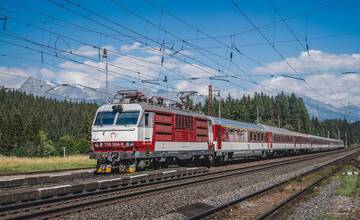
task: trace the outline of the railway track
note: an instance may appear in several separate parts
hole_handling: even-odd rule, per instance
[[[288,196],[284,199],[282,199],[274,205],[267,209],[263,212],[257,213],[253,211],[247,214],[246,212],[241,213],[241,216],[250,219],[262,220],[265,219],[271,219],[271,216],[279,210],[294,200],[297,199],[310,190],[321,183],[329,177],[336,173],[344,164],[353,161],[360,153],[359,149],[352,154],[345,157],[346,158],[341,158],[308,171],[300,175],[280,182],[272,185],[250,194],[240,197],[234,199],[226,203],[213,207],[212,207],[188,217],[188,220],[207,219],[211,219],[215,217],[219,219],[222,219],[220,212],[227,212],[223,210],[228,210],[240,204],[244,204],[249,201],[253,199],[258,199],[262,196],[267,196],[271,191],[282,190],[281,188],[293,181],[314,173],[319,172],[319,170],[324,169],[332,165],[336,167],[329,170],[331,171],[323,173],[320,177],[308,184],[300,190],[297,191]],[[191,209],[191,206],[187,207]],[[229,216],[223,217],[228,218]]]
[[[275,167],[288,165],[292,164],[324,157],[327,157],[339,154],[339,152],[329,152],[317,155],[309,155],[305,157],[283,161],[279,161],[268,164],[263,164],[235,169],[209,173],[204,173],[194,176],[176,177],[163,180],[158,182],[156,181],[151,182],[144,180],[132,185],[112,187],[108,187],[101,190],[98,190],[76,194],[72,194],[33,201],[24,202],[2,206],[0,208],[0,218],[5,219],[20,219],[31,218],[54,217],[85,209],[88,207],[96,206],[111,203],[116,200],[124,200],[134,199],[146,195],[168,190],[175,190],[182,187],[214,181],[221,179],[229,178],[270,169]]]
[[[71,180],[76,180],[80,179],[84,180],[96,178],[101,179],[109,178],[109,176],[120,177],[125,174],[118,174],[96,175],[94,174],[93,170],[81,169],[83,171],[77,170],[69,170],[72,171],[76,171],[75,173],[67,172],[66,171],[62,172],[58,172],[50,173],[46,172],[42,173],[43,172],[37,173],[41,175],[24,176],[20,175],[15,175],[5,179],[1,179],[0,175],[0,191],[10,190],[14,188],[18,189],[20,188],[42,186],[54,186],[54,184],[65,183]],[[238,164],[239,161],[230,161],[222,165],[227,165]],[[294,158],[308,156],[310,155],[303,155],[291,156],[288,158]],[[319,155],[323,154],[332,153],[332,151],[328,152],[319,152],[313,155]],[[285,159],[288,157],[280,157],[279,160]],[[242,162],[254,162],[250,160],[248,161],[240,161]],[[341,152],[345,150],[339,150],[336,152]],[[163,169],[166,171],[167,169]],[[33,174],[37,174],[36,172]]]

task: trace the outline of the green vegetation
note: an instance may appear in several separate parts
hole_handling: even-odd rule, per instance
[[[339,175],[339,180],[340,178],[341,184],[339,188],[338,188],[336,193],[339,195],[346,196],[353,196],[354,193],[359,190],[360,183],[360,179],[358,175]]]
[[[317,220],[342,220],[343,218],[331,215],[323,215],[325,216],[320,216],[315,219]]]
[[[51,171],[71,169],[86,168],[94,168],[96,164],[96,160],[90,160],[87,156],[73,155],[75,156],[61,157],[35,158],[24,157],[18,158],[20,157],[0,157],[0,174],[5,174],[12,173],[10,174],[19,173],[31,172],[46,171]]]
[[[97,106],[96,104],[54,100],[42,97],[38,97],[14,90],[10,90],[0,87],[0,155],[8,156],[27,157],[39,157],[62,156],[65,147],[67,155],[82,154],[86,153],[90,148],[91,125]],[[356,142],[360,135],[360,122],[356,122],[351,124],[344,120],[329,120],[321,122],[316,118],[311,119],[302,99],[295,96],[294,94],[288,95],[281,93],[274,97],[268,96],[262,93],[261,94],[255,93],[254,96],[244,96],[240,99],[234,98],[229,95],[226,99],[221,101],[222,117],[230,119],[253,123],[257,122],[274,126],[278,126],[292,130],[327,136],[327,131],[330,130],[330,136],[335,138],[339,129],[342,131],[342,139],[344,139],[344,131],[348,131],[348,136],[349,144]],[[202,112],[207,112],[208,101],[206,100],[204,104],[199,103],[191,106],[193,111]],[[217,116],[219,103],[214,97],[213,104],[213,115]]]
[[[244,122],[255,123],[257,122],[268,125],[285,128],[296,131],[327,137],[329,130],[330,137],[337,138],[339,129],[341,132],[341,139],[345,141],[345,131],[347,132],[348,138],[348,144],[359,143],[360,131],[360,121],[352,123],[349,123],[345,120],[340,119],[334,120],[327,120],[321,121],[317,118],[310,118],[309,114],[305,106],[303,99],[295,96],[295,94],[288,95],[281,93],[273,97],[267,95],[262,93],[255,93],[254,96],[244,96],[241,98],[234,98],[229,95],[226,99],[220,101],[222,117],[224,118],[242,121]],[[193,106],[192,110],[199,112],[208,112],[208,100],[206,100],[205,104],[198,103]],[[215,97],[213,100],[213,116],[218,116],[219,102]]]
[[[80,154],[86,153],[90,148],[91,125],[97,105],[95,104],[53,100],[26,94],[22,92],[0,88],[0,155],[8,156],[29,157],[36,157],[61,156],[65,146],[67,155]]]

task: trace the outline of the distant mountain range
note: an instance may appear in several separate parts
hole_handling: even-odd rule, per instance
[[[91,88],[79,85],[72,85],[64,84],[60,85],[54,84],[50,82],[29,78],[21,85],[20,90],[38,96],[43,96],[49,98],[61,100],[80,101],[103,103],[107,102],[110,98],[110,94],[102,90],[98,90]]]
[[[345,113],[346,115],[347,120],[352,121],[356,121],[360,120],[360,107],[351,105],[346,107],[345,110],[343,107],[339,108],[332,105],[327,104],[323,102],[315,100],[309,97],[305,96],[305,98],[303,95],[303,99],[306,106],[311,116],[319,117],[321,119],[332,119],[343,118]]]
[[[69,85],[57,86],[50,82],[42,81],[31,78],[29,78],[21,85],[20,90],[38,96],[42,96],[53,99],[64,100],[92,102],[101,104],[109,102],[113,95],[117,90],[121,90],[121,88],[110,88],[110,93],[103,90],[89,88],[79,85]],[[305,104],[311,116],[319,117],[321,120],[326,119],[332,119],[341,118],[344,116],[340,113],[345,111],[343,108],[339,108],[313,99],[309,97],[302,96]],[[138,87],[133,88],[141,91],[148,96],[161,96],[173,100],[178,100],[178,96],[176,92],[170,92],[166,90],[160,89],[155,92],[149,89]],[[355,121],[360,120],[360,107],[356,106],[348,106],[346,110],[347,113],[346,118],[350,121]],[[201,95],[193,96],[194,102],[203,102],[206,98],[206,96]]]

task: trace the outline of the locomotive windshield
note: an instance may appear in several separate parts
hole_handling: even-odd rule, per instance
[[[113,125],[114,120],[116,115],[116,112],[112,111],[104,111],[102,112],[98,112],[94,125],[100,125],[98,126],[107,125]]]
[[[119,113],[116,121],[116,125],[133,125],[137,124],[138,119],[140,111],[129,111],[127,112],[123,112]]]
[[[119,125],[136,125],[139,117],[140,112],[138,111],[133,111],[123,112],[117,113],[116,111],[104,111],[102,112],[98,112],[94,125],[102,126],[105,125],[113,125],[115,119],[116,118],[116,123],[114,124]],[[118,114],[117,117],[117,119],[116,116],[116,114]]]

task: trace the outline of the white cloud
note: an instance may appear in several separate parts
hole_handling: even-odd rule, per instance
[[[149,52],[147,47],[143,47],[138,43],[133,44],[121,46],[121,50],[126,51],[130,51],[134,49],[139,49],[140,54],[119,56],[119,54],[110,55],[108,68],[109,72],[109,79],[110,85],[125,85],[130,83],[126,80],[139,82],[143,79],[154,80],[159,79],[163,79],[164,75],[167,75],[169,79],[181,79],[180,74],[186,78],[193,77],[201,77],[205,78],[209,76],[208,72],[213,73],[217,72],[209,68],[194,64],[190,65],[182,62],[170,56],[166,56],[161,66],[162,56],[162,52],[157,51]],[[59,83],[80,84],[87,85],[98,88],[105,87],[105,62],[102,61],[98,62],[89,58],[93,56],[98,56],[98,50],[88,46],[84,46],[72,51],[72,53],[90,57],[82,63],[75,63],[68,60],[58,64],[58,69],[53,70],[46,68],[16,68],[25,76],[32,76],[39,79],[53,81]],[[20,86],[25,79],[20,81],[18,78],[8,77],[0,76],[2,80],[1,84],[10,86],[16,88]],[[192,86],[193,84],[185,81],[183,86],[179,85],[183,90],[201,90],[203,94],[205,91],[200,85]],[[173,81],[169,80],[169,86],[175,86],[181,81]],[[113,50],[114,46],[103,46],[109,49]],[[187,84],[192,87],[186,86]],[[183,52],[186,53],[185,49]],[[169,53],[170,51],[165,51]]]
[[[86,46],[81,46],[80,48],[76,49],[71,49],[71,53],[76,54],[81,56],[90,57],[98,57],[100,52],[100,56],[104,55],[103,54],[103,50],[98,51],[100,50],[97,48],[93,48],[95,47],[84,45]],[[114,50],[114,47],[110,45],[105,45],[100,47],[103,49],[106,48],[108,50]]]
[[[327,73],[331,71],[335,71],[360,70],[360,54],[335,54],[327,53],[317,50],[310,50],[309,54],[306,52],[301,52],[298,57],[287,58],[286,61],[292,65],[298,72],[311,73],[318,73],[317,70]],[[275,62],[268,64],[264,67],[258,67],[253,70],[253,73],[269,73],[273,74],[286,73],[293,73],[291,69],[288,64],[284,60],[279,62]]]
[[[346,106],[349,104],[360,105],[360,75],[350,74],[352,75],[343,75],[325,74],[320,75],[315,75],[305,78],[307,84],[301,81],[288,78],[284,77],[276,77],[262,81],[259,85],[255,90],[258,91],[264,91],[264,87],[268,91],[270,91],[275,94],[281,91],[289,93],[293,92],[298,95],[307,96],[319,101],[330,104],[337,107],[341,107]]]
[[[293,92],[298,95],[305,96],[331,104],[338,107],[349,104],[360,105],[360,75],[352,74],[346,75],[325,74],[327,72],[338,71],[352,71],[360,69],[360,54],[341,54],[339,55],[327,53],[321,51],[311,50],[311,57],[315,62],[320,70],[325,73],[321,75],[308,75],[305,79],[309,87],[301,81],[283,77],[275,77],[263,80],[260,84],[247,91],[239,91],[236,87],[224,82],[218,82],[223,96],[226,96],[229,92],[232,96],[240,97],[244,94],[252,94],[256,91],[275,94],[281,91],[288,92]],[[161,66],[162,54],[149,52],[146,48],[142,48],[140,44],[134,43],[135,44],[122,46],[121,50],[129,52],[134,49],[139,49],[140,54],[119,56],[111,55],[108,60],[114,65],[108,65],[110,86],[118,88],[133,85],[126,80],[139,82],[142,79],[159,79],[159,83],[166,73],[169,79],[168,86],[174,87],[178,90],[194,90],[203,95],[207,95],[207,86],[210,82],[208,78],[211,74],[217,74],[216,70],[197,64],[187,64],[167,55],[164,60],[163,67]],[[87,60],[83,63],[98,68],[100,71],[93,69],[81,64],[68,61],[63,62],[58,65],[59,69],[53,70],[46,68],[12,68],[0,67],[3,71],[16,74],[23,76],[32,76],[39,79],[52,81],[60,83],[80,84],[98,88],[105,88],[105,63],[101,61],[99,62]],[[297,57],[286,59],[301,73],[308,73],[313,70],[313,65],[307,53],[303,52]],[[268,70],[262,67],[258,67],[253,70],[254,73],[266,73],[279,74],[283,73],[292,74],[285,62],[274,62],[267,65]],[[25,79],[0,74],[0,84],[10,87],[18,88]],[[186,78],[193,77],[198,77],[202,79],[191,81],[181,80],[182,77]],[[93,53],[88,53],[87,56],[97,56],[93,50]],[[82,48],[77,51],[84,51],[89,48]],[[111,46],[105,46],[108,48],[114,48]],[[170,79],[178,79],[174,82]],[[147,85],[149,86],[156,87],[156,85]],[[313,87],[317,92],[313,91]]]
[[[125,52],[129,52],[133,50],[143,49],[143,48],[139,42],[136,42],[131,45],[125,45],[121,46],[121,50]]]
[[[188,81],[181,81],[177,83],[175,88],[176,88],[177,91],[196,91],[200,94],[203,95],[207,95],[208,93],[208,83],[203,83],[200,81],[196,81],[196,84]]]

